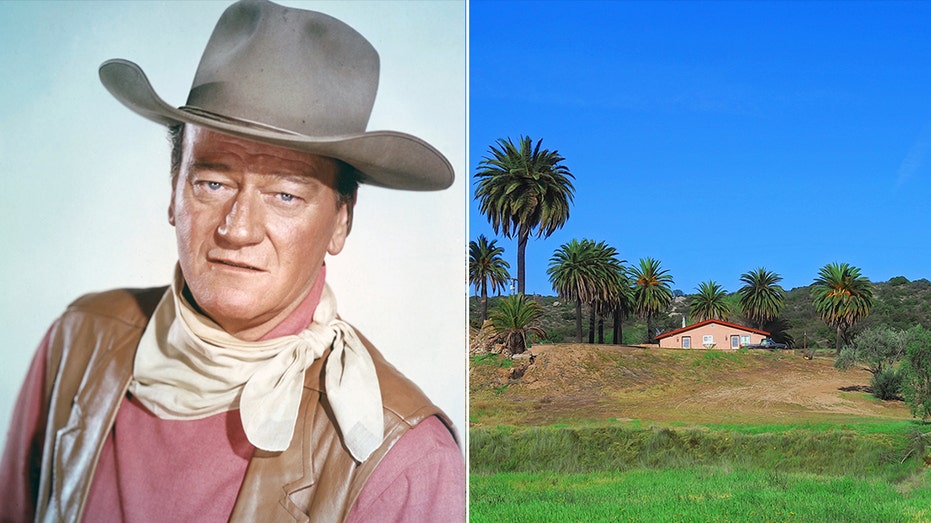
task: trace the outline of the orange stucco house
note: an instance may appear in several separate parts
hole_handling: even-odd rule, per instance
[[[661,334],[657,338],[660,348],[702,348],[737,349],[744,345],[761,343],[762,339],[769,336],[768,332],[715,319],[711,319]]]

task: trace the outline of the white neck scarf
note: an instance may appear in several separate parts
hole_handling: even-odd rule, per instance
[[[140,341],[135,358],[133,379],[128,390],[160,419],[197,419],[238,408],[246,436],[253,445],[266,451],[281,451],[288,448],[293,435],[303,390],[305,370],[328,349],[333,348],[325,363],[325,392],[344,442],[356,460],[363,461],[382,443],[384,426],[381,396],[374,365],[368,352],[350,325],[337,318],[335,296],[326,285],[309,327],[297,334],[263,341],[249,342],[235,338],[210,319],[194,310],[180,295],[184,285],[179,267],[172,285],[158,305]]]

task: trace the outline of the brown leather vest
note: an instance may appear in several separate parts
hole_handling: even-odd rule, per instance
[[[103,444],[112,427],[130,381],[137,342],[165,288],[140,290],[116,290],[82,297],[71,305],[54,326],[50,338],[45,389],[49,407],[37,505],[37,521],[79,521]],[[322,357],[307,370],[298,423],[289,449],[275,453],[256,450],[250,461],[230,521],[343,521],[377,464],[405,432],[429,416],[437,415],[449,428],[452,422],[411,382],[393,367],[360,335],[375,362],[385,410],[385,442],[365,462],[357,463],[343,446],[326,401]]]

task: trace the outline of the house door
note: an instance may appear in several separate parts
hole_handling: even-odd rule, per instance
[[[740,340],[738,335],[732,335],[730,339],[731,341],[730,345],[732,349],[738,349],[740,346]]]

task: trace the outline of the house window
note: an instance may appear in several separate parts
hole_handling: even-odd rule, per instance
[[[713,335],[704,335],[702,341],[704,345],[708,345],[714,343]]]
[[[682,347],[687,349],[691,347],[691,343],[690,336],[683,336],[681,340],[682,344]]]
[[[751,343],[750,340],[750,336],[748,335],[741,335],[741,345],[748,345]]]

